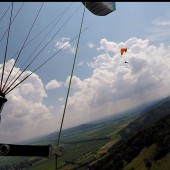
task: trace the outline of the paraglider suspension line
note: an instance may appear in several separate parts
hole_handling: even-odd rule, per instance
[[[8,31],[7,40],[5,52],[4,61],[2,72],[1,80],[0,87],[0,91],[2,89],[2,85],[4,72],[5,68],[5,63],[7,55],[8,47],[9,37],[11,22],[13,10],[13,3],[12,1],[12,6],[11,10],[10,19]]]
[[[77,54],[80,38],[81,32],[84,18],[85,10],[85,6],[84,8],[81,24],[79,33],[76,49],[74,58],[71,74],[69,84],[66,98],[64,107],[62,119],[60,128],[59,133],[57,144],[57,148],[58,147],[61,135],[61,132],[63,124],[65,114],[67,103],[70,90],[72,78],[74,70],[76,58],[77,58]],[[57,158],[58,158],[56,155],[56,170],[57,170]]]
[[[12,2],[8,7],[7,9],[3,15],[0,19],[0,23],[1,21],[4,17],[6,13],[7,13],[9,9],[12,4]]]

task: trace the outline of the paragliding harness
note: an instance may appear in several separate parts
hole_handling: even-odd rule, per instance
[[[64,147],[60,146],[59,147],[55,147],[52,145],[22,145],[6,144],[0,144],[0,156],[30,156],[47,157],[57,156],[61,157],[64,153],[65,152]]]

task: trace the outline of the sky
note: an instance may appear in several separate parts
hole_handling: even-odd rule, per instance
[[[170,11],[170,2],[116,2],[116,10],[105,16],[96,16],[86,9],[80,38],[75,66],[64,120],[63,129],[86,123],[125,111],[145,103],[168,96],[170,95]],[[3,78],[3,84],[6,79],[19,53],[19,57],[10,76],[9,81],[17,74],[24,70],[23,74],[15,83],[20,82],[23,78],[31,73],[31,76],[6,95],[7,100],[1,113],[2,119],[0,126],[0,143],[14,143],[53,132],[58,131],[60,126],[74,58],[78,39],[76,37],[79,33],[84,7],[81,2],[45,2],[31,30],[31,27],[43,2],[14,2],[11,28],[10,28],[5,70]],[[7,32],[2,40],[2,38],[9,25],[11,7],[7,10],[11,2],[0,2],[0,44],[1,57],[0,58],[0,68],[2,66],[5,54],[5,49],[7,42]],[[36,58],[25,70],[24,62],[29,58],[27,65],[35,56]],[[120,54],[120,48],[127,47],[127,51],[122,57]],[[34,70],[51,57],[52,58],[34,73]],[[22,4],[23,6],[17,15],[17,13]],[[22,51],[20,50],[24,43],[24,47]],[[0,73],[2,78],[2,68]],[[28,37],[27,36],[30,30],[31,31]]]

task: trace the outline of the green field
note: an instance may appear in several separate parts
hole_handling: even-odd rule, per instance
[[[98,124],[93,127],[84,130],[76,133],[65,135],[64,134],[61,138],[60,145],[64,146],[64,147],[66,151],[63,157],[58,157],[58,167],[63,170],[69,169],[73,169],[77,167],[79,169],[85,169],[86,165],[93,162],[94,161],[101,158],[107,151],[109,147],[113,145],[115,142],[119,140],[119,136],[117,134],[118,131],[124,127],[135,118],[124,118],[122,119]],[[56,166],[56,161],[54,157],[52,158],[44,158],[39,161],[38,160],[35,164],[34,162],[33,165],[29,170],[42,170],[46,169],[51,170],[55,170]],[[0,164],[1,166],[19,162],[23,160],[27,160],[34,159],[33,157],[2,157],[0,160]],[[56,142],[56,136],[52,136],[46,139],[44,137],[42,141],[34,142],[34,144],[55,144]]]

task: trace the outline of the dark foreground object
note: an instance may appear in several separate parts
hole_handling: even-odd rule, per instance
[[[58,147],[55,147],[51,145],[22,145],[6,144],[0,144],[0,156],[31,156],[46,157],[50,157],[54,155],[61,156],[64,154],[64,148],[62,146]]]

